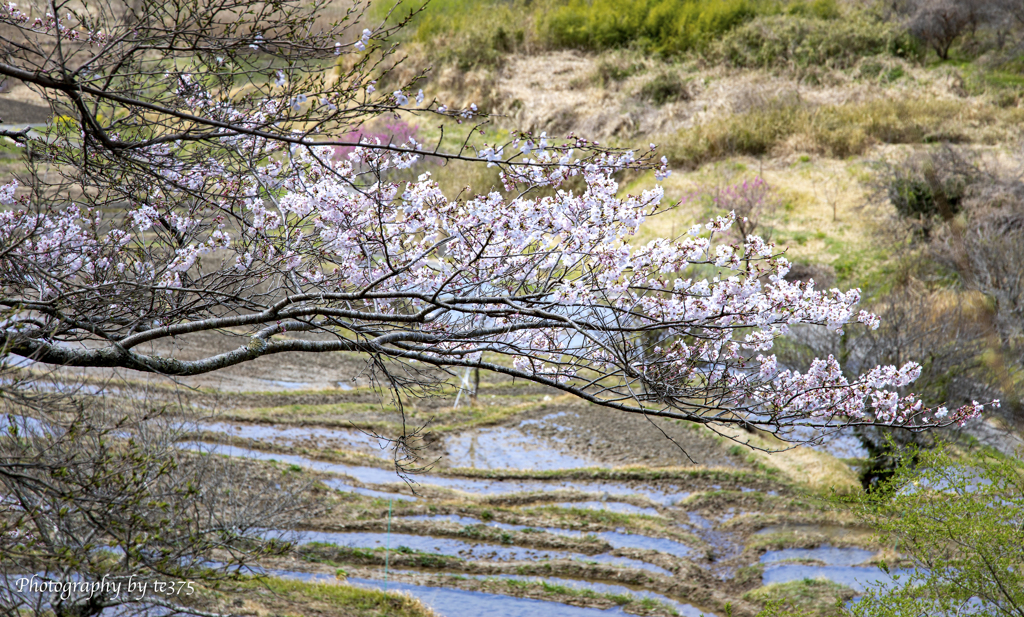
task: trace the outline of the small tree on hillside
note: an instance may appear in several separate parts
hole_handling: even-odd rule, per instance
[[[908,24],[911,33],[933,48],[942,60],[948,60],[950,50],[955,41],[965,34],[974,32],[978,27],[995,19],[1000,12],[996,2],[988,0],[914,0],[906,6],[909,15]]]

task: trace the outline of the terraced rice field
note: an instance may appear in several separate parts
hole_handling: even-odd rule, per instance
[[[395,425],[394,410],[363,404],[374,393],[366,387],[319,389],[285,388],[214,395],[194,394],[188,404],[217,409],[193,425],[192,439],[179,445],[191,450],[246,459],[308,478],[322,495],[328,512],[300,529],[267,529],[267,536],[292,542],[292,557],[263,564],[269,574],[404,592],[416,597],[440,615],[755,615],[765,593],[819,578],[836,582],[823,587],[822,606],[853,597],[875,582],[889,579],[875,564],[895,553],[875,543],[869,531],[822,505],[806,485],[702,430],[674,424],[662,426],[678,443],[672,444],[640,417],[639,422],[534,389],[486,383],[477,402],[452,409],[452,400],[418,403],[412,414],[433,417],[436,429],[422,433],[422,472],[399,478],[385,434]]]

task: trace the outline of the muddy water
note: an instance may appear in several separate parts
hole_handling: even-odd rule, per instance
[[[453,489],[480,495],[493,495],[530,492],[539,492],[566,489],[601,495],[636,495],[645,496],[658,504],[671,505],[690,493],[673,490],[660,490],[645,486],[631,486],[623,483],[607,482],[583,482],[560,480],[545,481],[531,480],[495,480],[451,477],[425,474],[414,476],[413,481],[418,484]],[[181,443],[182,448],[259,460],[274,460],[323,472],[344,475],[366,484],[392,484],[401,481],[393,470],[320,461],[296,455],[265,452],[225,445],[200,442]]]
[[[463,525],[482,525],[510,531],[520,531],[528,529],[535,529],[556,535],[579,538],[590,534],[609,543],[614,549],[627,548],[633,548],[647,550],[655,550],[683,558],[688,558],[694,553],[693,549],[675,541],[625,533],[620,529],[615,531],[593,532],[586,533],[579,531],[559,528],[541,527],[535,527],[494,522],[485,523],[481,520],[455,515],[443,515],[437,516],[424,515],[408,517],[408,520],[441,521],[448,521]]]
[[[764,564],[793,560],[810,560],[823,562],[826,566],[854,566],[868,561],[876,554],[872,551],[856,548],[839,548],[826,545],[811,549],[793,548],[778,550],[769,550],[760,557],[760,562]]]
[[[443,617],[464,617],[469,616],[508,617],[606,617],[626,614],[618,607],[605,610],[579,607],[552,602],[446,588],[423,586],[367,579],[349,578],[348,583],[359,586],[405,592],[419,599]]]
[[[690,522],[690,527],[692,531],[714,549],[716,560],[728,559],[738,555],[743,551],[743,546],[736,542],[732,534],[717,531],[713,522],[694,512],[690,512],[686,514]]]
[[[815,566],[792,564],[779,564],[765,567],[762,577],[762,583],[766,585],[776,583],[781,583],[808,578],[813,579],[824,579],[832,581],[850,588],[857,592],[864,592],[873,585],[881,583],[887,585],[893,583],[892,575],[904,576],[910,574],[912,570],[890,569],[889,575],[877,567],[859,566]]]
[[[445,446],[447,452],[446,463],[449,467],[461,467],[483,469],[506,469],[555,470],[594,467],[611,467],[594,459],[576,456],[566,452],[551,440],[528,435],[514,428],[498,427],[479,428],[446,437]]]
[[[494,544],[469,542],[456,539],[399,533],[349,532],[296,532],[280,530],[266,532],[266,537],[274,537],[303,544],[314,542],[360,548],[389,548],[395,551],[402,547],[418,551],[472,560],[517,561],[541,561],[559,559],[587,561],[640,569],[668,576],[673,575],[668,570],[637,560],[605,554],[587,555],[566,551],[545,550]]]

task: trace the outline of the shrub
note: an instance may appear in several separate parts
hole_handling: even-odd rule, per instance
[[[822,154],[840,158],[861,154],[874,143],[902,144],[941,141],[965,141],[969,138],[958,131],[959,126],[1013,124],[1021,121],[1014,110],[1003,111],[992,108],[974,109],[959,101],[924,99],[879,99],[853,104],[812,106],[794,98],[764,100],[745,113],[717,118],[677,133],[664,141],[665,152],[674,165],[693,166],[732,155],[762,156],[792,138]]]
[[[639,97],[660,106],[671,101],[690,99],[690,93],[686,82],[677,71],[666,71],[659,74],[642,86],[639,92]]]
[[[633,75],[642,72],[645,68],[643,64],[638,62],[631,63],[620,60],[613,60],[605,58],[599,62],[590,78],[594,84],[600,87],[604,87],[612,83],[622,82]]]
[[[710,48],[709,58],[740,67],[770,67],[803,68],[812,66],[851,67],[860,57],[884,54],[907,56],[917,54],[917,45],[906,31],[892,24],[872,20],[860,14],[854,14],[843,20],[828,20],[817,17],[786,15],[761,16],[729,32]]]
[[[924,235],[928,237],[936,219],[951,220],[961,209],[962,204],[970,189],[982,176],[982,172],[973,162],[968,160],[957,150],[947,146],[925,153],[909,157],[894,164],[880,163],[878,174],[878,185],[901,218],[917,220]]]
[[[878,529],[888,544],[898,546],[901,559],[910,562],[915,569],[903,571],[899,584],[866,589],[863,598],[849,607],[852,617],[876,617],[896,615],[950,615],[967,607],[973,615],[1010,614],[1024,606],[1024,544],[1021,540],[1020,516],[1024,508],[1024,463],[1017,459],[980,452],[958,457],[952,448],[907,453],[892,479],[870,495],[857,496],[853,514]]]
[[[706,47],[712,41],[757,16],[784,13],[811,16],[821,19],[837,17],[839,13],[835,0],[792,1],[722,0],[649,0],[645,2],[621,2],[614,0],[571,0],[548,10],[540,28],[541,36],[550,46],[599,50],[631,46],[670,55]]]

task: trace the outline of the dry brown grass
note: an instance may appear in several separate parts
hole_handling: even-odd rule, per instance
[[[748,443],[757,449],[748,451],[748,457],[754,461],[779,470],[785,478],[797,485],[806,487],[812,491],[823,492],[834,490],[840,493],[858,492],[862,490],[857,474],[848,466],[831,455],[802,446],[792,447],[765,433],[751,434],[745,432],[740,428],[727,427],[717,429],[720,433],[741,443]]]
[[[909,144],[944,141],[986,143],[1001,143],[1017,131],[1024,118],[1024,110],[1016,108],[1005,109],[975,101],[925,98],[899,99],[884,97],[862,102],[814,106],[793,98],[774,99],[762,106],[740,114],[719,117],[679,131],[663,141],[670,160],[676,165],[694,167],[707,162],[735,155],[769,156],[780,157],[800,150],[838,158],[861,155],[877,144]]]

